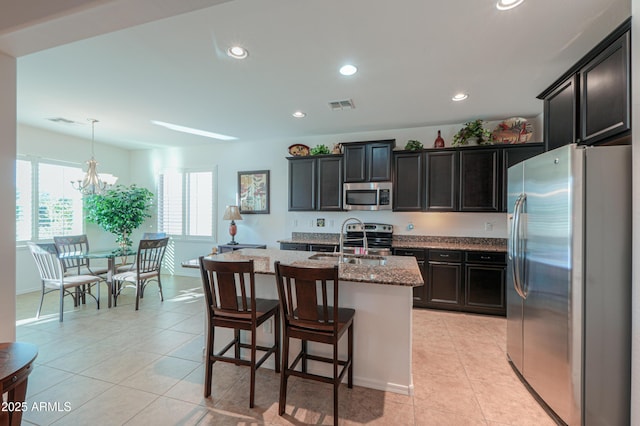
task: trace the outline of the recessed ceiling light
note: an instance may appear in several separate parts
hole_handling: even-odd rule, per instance
[[[464,100],[468,98],[468,94],[464,93],[459,93],[455,95],[452,98],[453,101],[460,101]]]
[[[165,122],[153,120],[152,119],[152,123],[172,130],[206,137],[211,138],[228,141],[229,140],[236,140],[236,137],[224,135],[216,133],[198,129],[188,127]]]
[[[305,113],[301,111],[297,111],[293,113],[292,116],[296,118],[302,118],[306,117],[306,113]]]
[[[496,6],[498,10],[503,10],[501,11],[512,9],[518,6],[523,3],[524,0],[498,0]]]
[[[243,59],[247,57],[248,55],[248,51],[244,48],[240,46],[233,46],[229,48],[228,48],[227,52],[228,56],[229,56],[236,59]]]
[[[355,65],[348,64],[343,66],[342,66],[339,71],[341,75],[348,76],[354,75],[357,71],[357,67],[353,66]]]

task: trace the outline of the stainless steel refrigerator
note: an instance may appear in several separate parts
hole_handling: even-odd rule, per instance
[[[567,145],[532,158],[508,168],[508,203],[509,225],[507,305],[507,350],[509,362],[538,398],[565,423],[571,425],[628,425],[630,421],[631,322],[631,146],[582,147]]]

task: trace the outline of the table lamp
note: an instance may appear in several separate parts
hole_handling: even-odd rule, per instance
[[[229,233],[233,239],[227,244],[232,245],[236,245],[239,243],[235,241],[235,236],[237,232],[237,228],[234,220],[243,220],[239,212],[239,206],[227,206],[222,220],[231,220],[229,229]]]

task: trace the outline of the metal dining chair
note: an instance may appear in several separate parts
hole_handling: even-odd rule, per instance
[[[145,232],[140,240],[147,240],[162,239],[167,237],[167,234],[164,232]],[[117,273],[131,271],[135,270],[135,263],[130,263],[124,262],[118,266],[117,265],[116,271]]]
[[[84,295],[88,294],[96,300],[97,308],[99,310],[100,284],[102,278],[92,275],[65,275],[63,262],[60,258],[55,244],[36,244],[29,241],[28,246],[35,261],[42,281],[42,292],[39,306],[37,312],[36,318],[39,318],[45,294],[55,291],[59,291],[60,307],[59,321],[63,323],[64,303],[64,297],[70,295],[74,300],[74,305],[77,306],[80,294]],[[87,291],[94,285],[97,290],[97,297]],[[72,293],[69,289],[77,289],[76,294]]]
[[[85,254],[89,252],[89,242],[86,234],[81,235],[67,236],[55,236],[53,237],[56,248],[60,254],[80,252]],[[68,259],[63,259],[64,271],[66,274],[89,275],[101,276],[107,273],[107,267],[91,267],[89,259]]]
[[[135,262],[130,270],[118,273],[113,276],[113,282],[115,287],[114,296],[114,306],[117,306],[117,298],[124,288],[135,288],[136,292],[135,310],[139,310],[139,301],[144,295],[144,290],[149,283],[154,281],[158,283],[161,302],[164,300],[163,296],[160,272],[169,237],[159,239],[141,240],[139,244]]]

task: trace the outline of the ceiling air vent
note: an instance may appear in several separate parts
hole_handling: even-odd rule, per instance
[[[75,121],[60,117],[55,117],[57,118],[49,118],[48,120],[56,123],[63,124],[71,125],[72,124],[80,124],[75,122]]]
[[[351,99],[347,99],[349,100],[333,101],[329,102],[329,106],[331,110],[342,110],[355,109],[355,105]]]

